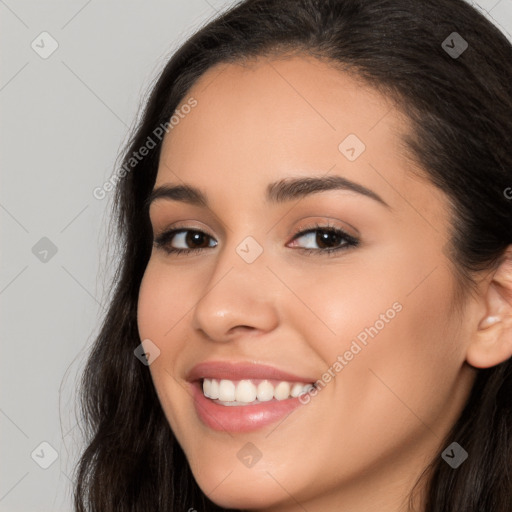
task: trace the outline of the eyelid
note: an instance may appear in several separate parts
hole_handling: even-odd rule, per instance
[[[154,234],[154,238],[157,238],[162,235],[170,231],[198,231],[202,232],[215,240],[215,236],[211,234],[208,228],[207,228],[202,225],[196,226],[190,223],[196,221],[178,221],[155,231]]]
[[[359,246],[361,242],[359,231],[351,225],[336,218],[321,216],[312,216],[305,219],[301,219],[301,223],[292,232],[287,235],[287,241],[285,246],[293,249],[305,255],[316,255],[335,256],[337,252],[341,252]],[[207,249],[211,249],[217,246],[219,242],[209,229],[197,221],[187,220],[182,220],[158,230],[154,237],[153,243],[156,247],[165,251],[170,255],[179,256],[193,256],[198,254]],[[296,247],[289,247],[294,241],[316,231],[330,231],[337,232],[340,237],[344,239],[339,246],[332,248],[315,248],[295,246]],[[192,248],[188,249],[169,247],[171,242],[180,234],[187,231],[192,232],[199,232],[207,236],[211,241],[215,242],[213,246],[207,247]],[[346,229],[343,225],[348,226],[353,229]],[[351,230],[356,232],[356,234],[350,233]]]
[[[336,218],[324,216],[316,216],[310,217],[301,220],[298,226],[291,229],[288,236],[291,236],[295,233],[301,233],[313,229],[336,229],[342,231],[347,235],[355,239],[359,239],[361,235],[358,229],[346,222]]]
[[[164,251],[169,255],[173,255],[177,257],[184,256],[194,256],[206,250],[214,247],[218,244],[213,237],[199,230],[183,228],[172,228],[163,232],[156,237],[153,243],[155,247]],[[323,225],[317,225],[298,232],[286,246],[290,248],[289,244],[300,238],[316,231],[333,231],[340,235],[344,242],[340,245],[333,248],[319,248],[297,247],[293,249],[304,255],[311,256],[335,257],[340,253],[359,246],[360,242],[359,237],[354,237],[339,228]],[[188,249],[169,247],[167,246],[176,235],[189,231],[198,231],[217,243],[212,247],[204,247]]]
[[[325,253],[333,252],[346,248],[360,245],[361,241],[359,236],[352,235],[342,228],[328,223],[327,224],[321,223],[314,223],[314,224],[298,230],[289,243],[291,243],[300,238],[316,231],[331,231],[340,234],[345,240],[345,244],[337,248],[325,249],[316,249],[297,247],[297,249],[308,252]]]
[[[300,236],[304,235],[307,231],[326,229],[336,229],[342,231],[348,236],[356,239],[359,238],[359,231],[348,223],[342,223],[353,229],[356,233],[352,233],[345,228],[331,223],[329,217],[324,217],[325,221],[304,221],[297,227],[291,230],[287,237],[287,238],[294,237],[289,241],[291,241]],[[171,231],[175,232],[184,231],[199,231],[207,235],[218,242],[213,234],[206,228],[202,226],[195,226],[187,221],[179,221],[171,225],[154,231],[154,239],[158,238],[162,235]]]
[[[179,228],[196,229],[204,232],[212,236],[213,231],[223,237],[231,229],[221,221],[219,217],[209,210],[205,212],[201,211],[200,207],[191,205],[175,204],[167,205],[165,201],[154,201],[151,206],[156,206],[152,214],[150,208],[149,220],[154,232],[162,232]]]

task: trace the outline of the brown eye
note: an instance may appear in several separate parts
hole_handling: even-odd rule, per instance
[[[333,230],[316,230],[316,241],[317,245],[321,248],[330,248],[338,246],[342,242],[344,238],[340,233]]]
[[[179,253],[196,252],[209,247],[214,247],[216,243],[211,236],[199,230],[183,229],[175,229],[163,233],[155,239],[155,245],[169,253]],[[213,245],[209,242],[214,242]]]
[[[204,233],[197,231],[187,230],[185,238],[185,244],[192,248],[196,248],[201,247],[201,248],[209,246],[208,242],[209,236]]]
[[[303,231],[296,235],[293,241],[293,246],[308,253],[319,253],[317,254],[329,253],[345,249],[359,244],[359,240],[338,228],[327,226],[315,226],[314,228]],[[297,244],[298,240],[303,240],[302,245]]]

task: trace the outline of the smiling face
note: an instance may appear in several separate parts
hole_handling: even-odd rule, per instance
[[[464,406],[475,372],[465,362],[467,326],[454,311],[455,280],[444,249],[449,240],[450,218],[446,196],[425,180],[414,178],[401,149],[401,137],[410,127],[385,97],[320,61],[302,56],[277,60],[261,59],[246,66],[225,63],[207,71],[187,94],[198,102],[165,137],[155,187],[155,197],[149,209],[155,237],[175,229],[154,247],[139,292],[138,323],[141,340],[150,339],[161,351],[149,367],[162,407],[174,433],[185,452],[197,482],[210,499],[223,506],[269,510],[309,510],[333,510],[331,502],[347,504],[347,510],[396,510]],[[208,371],[190,373],[197,364],[212,361],[267,365],[304,381],[317,382],[316,395],[268,403],[258,419],[247,415],[255,404],[222,406],[198,394],[197,379]],[[184,185],[198,190],[193,194],[170,188]],[[189,249],[178,255],[168,249]],[[245,369],[232,380],[243,379]]]

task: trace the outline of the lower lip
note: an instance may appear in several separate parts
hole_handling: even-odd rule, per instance
[[[227,406],[221,405],[204,396],[200,382],[191,383],[195,409],[202,422],[211,429],[218,431],[241,432],[247,432],[256,430],[278,421],[283,418],[302,405],[298,397],[279,401],[274,399],[264,403],[242,406]]]

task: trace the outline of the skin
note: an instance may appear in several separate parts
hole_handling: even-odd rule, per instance
[[[445,448],[442,439],[462,411],[478,368],[504,361],[512,352],[511,343],[497,343],[499,327],[480,324],[493,309],[505,313],[503,295],[490,288],[491,278],[481,284],[482,293],[468,298],[459,312],[454,309],[455,277],[445,251],[451,218],[446,195],[413,173],[414,164],[404,156],[400,138],[411,128],[389,99],[352,77],[313,58],[296,56],[287,58],[259,59],[246,64],[220,64],[207,71],[187,94],[199,103],[165,137],[155,186],[186,183],[200,188],[209,198],[208,208],[162,198],[151,203],[150,214],[155,236],[172,227],[202,230],[218,245],[187,255],[167,254],[163,248],[154,247],[139,291],[138,322],[141,340],[150,339],[162,353],[149,367],[162,408],[202,490],[215,502],[225,507],[267,511],[403,511],[411,488],[436,450]],[[292,412],[285,420],[253,432],[240,434],[212,431],[198,419],[184,377],[197,362],[218,359],[268,364],[292,373],[320,378],[363,330],[372,325],[397,302],[403,307],[309,403]],[[267,184],[287,177],[341,175],[374,191],[391,207],[351,190],[329,190],[278,204],[264,202]],[[298,231],[327,223],[359,237],[361,245],[327,255],[310,237],[293,240]],[[352,163],[337,148],[348,134],[356,134],[367,149]],[[249,235],[263,248],[263,253],[250,265],[240,257],[235,248]],[[236,453],[249,441],[261,451],[263,457],[251,468],[244,467]],[[317,248],[317,253],[305,254],[299,247]]]

